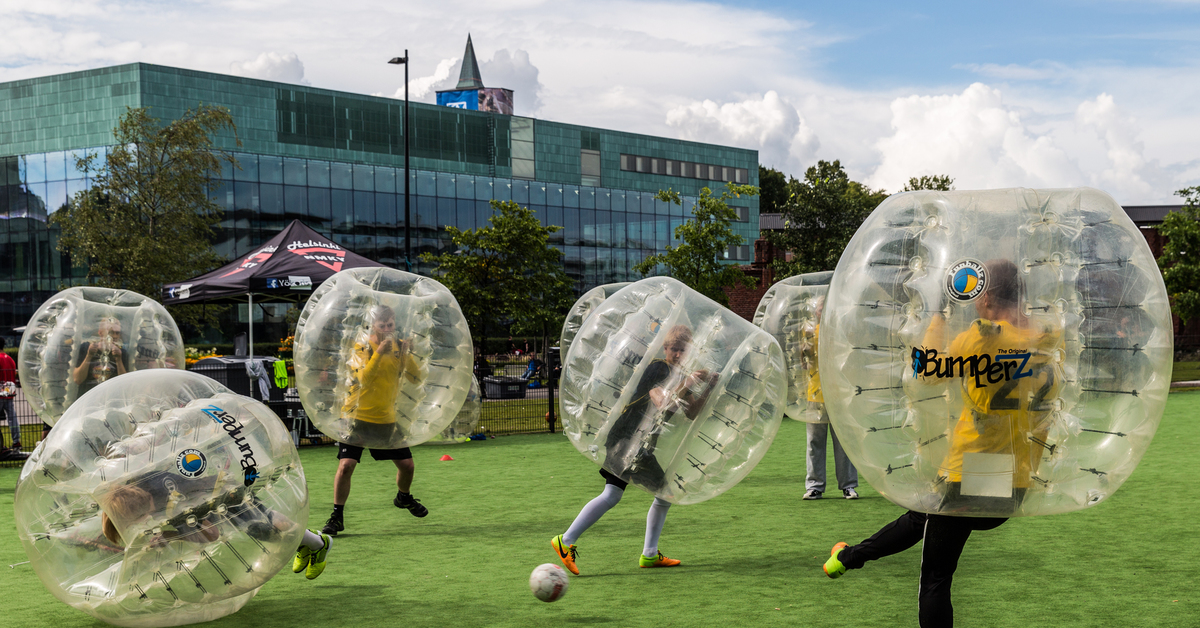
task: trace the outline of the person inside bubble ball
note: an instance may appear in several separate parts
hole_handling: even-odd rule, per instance
[[[71,379],[78,387],[77,396],[81,396],[89,390],[113,377],[126,373],[126,368],[122,347],[122,330],[120,321],[114,317],[110,316],[101,319],[98,326],[97,339],[82,343],[78,348],[72,361]]]
[[[277,541],[281,532],[292,527],[292,522],[282,514],[266,507],[257,497],[246,498],[252,492],[245,486],[219,487],[220,475],[196,478],[188,478],[172,473],[152,472],[115,487],[99,498],[101,530],[105,538],[116,548],[125,548],[125,542],[118,529],[118,524],[127,527],[143,522],[155,526],[158,533],[148,541],[151,546],[159,546],[171,541],[181,541],[204,544],[220,540],[223,515],[257,541]],[[306,530],[293,562],[293,572],[305,571],[307,579],[314,579],[323,573],[331,545],[331,537]]]
[[[569,571],[578,575],[576,540],[609,510],[620,502],[628,483],[618,475],[623,475],[651,490],[659,491],[665,482],[665,474],[654,454],[659,433],[674,414],[680,413],[690,420],[695,419],[716,384],[717,375],[701,369],[685,375],[680,370],[692,340],[692,330],[684,325],[677,325],[668,330],[663,346],[664,359],[653,361],[645,370],[632,398],[610,429],[606,442],[606,460],[599,472],[606,482],[601,494],[585,505],[566,532],[552,538],[551,545]],[[680,566],[681,561],[664,556],[658,549],[658,543],[670,502],[655,496],[648,513],[644,547],[638,563],[643,568]]]
[[[939,315],[933,319],[922,347],[914,349],[913,376],[926,383],[936,383],[941,378],[956,377],[963,389],[963,411],[950,433],[950,447],[937,475],[942,497],[934,509],[941,513],[992,513],[1015,512],[1023,500],[1040,461],[1045,434],[1044,421],[1061,384],[1050,365],[1052,352],[1062,339],[1061,329],[1032,329],[1019,305],[1020,289],[1018,269],[1010,260],[992,260],[985,264],[987,282],[983,293],[974,301],[979,318],[953,340],[942,356],[968,358],[958,371],[937,360],[938,339],[945,338],[945,321]],[[849,569],[861,569],[867,562],[901,552],[923,541],[919,592],[919,620],[922,628],[953,626],[951,587],[958,561],[971,532],[995,529],[1008,518],[955,516],[908,511],[856,546],[837,542],[823,568],[827,576],[837,579]],[[964,489],[964,473],[970,465],[987,458],[1008,462],[1012,471],[1007,486],[988,490]],[[1028,363],[1020,370],[1017,364],[1028,356]],[[970,364],[987,364],[991,368],[976,368]]]
[[[820,423],[806,423],[807,434],[805,491],[802,500],[820,500],[826,487],[826,447],[828,440],[832,438],[836,477],[844,498],[852,500],[860,498],[857,492],[858,480],[857,470],[846,455],[835,432],[830,424],[824,401],[818,368],[817,349],[820,326],[816,324],[801,353],[801,366],[808,371],[807,403],[810,411],[820,416]],[[819,320],[824,304],[824,297],[818,297],[814,313],[815,318]]]
[[[419,385],[422,378],[420,362],[412,355],[410,341],[397,338],[395,310],[385,305],[375,305],[370,312],[371,322],[369,334],[365,340],[356,343],[350,363],[350,383],[346,401],[343,407],[343,418],[349,422],[349,440],[390,441],[400,431],[397,422],[397,397],[403,384]],[[353,474],[362,457],[363,447],[340,443],[337,457],[339,462],[334,481],[334,508],[321,533],[335,536],[344,529],[344,508],[350,492]],[[398,491],[392,503],[418,517],[425,517],[429,510],[410,493],[415,467],[410,448],[404,447],[389,449],[371,449],[371,455],[376,461],[392,460],[397,468],[396,484]]]

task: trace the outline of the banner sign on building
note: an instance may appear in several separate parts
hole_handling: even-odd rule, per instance
[[[480,94],[480,90],[461,90],[459,91],[451,90],[437,92],[437,104],[440,106],[446,106],[456,108],[474,110],[479,110]]]

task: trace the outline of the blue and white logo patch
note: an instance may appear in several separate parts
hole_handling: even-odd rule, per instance
[[[183,477],[190,478],[201,476],[207,467],[207,460],[205,455],[200,451],[196,449],[185,449],[177,455],[176,465],[178,471]]]
[[[946,278],[946,290],[949,296],[956,301],[965,302],[974,301],[986,288],[987,280],[985,267],[978,261],[967,259],[955,263],[949,268]]]

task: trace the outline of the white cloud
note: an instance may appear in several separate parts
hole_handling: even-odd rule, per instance
[[[958,189],[979,189],[1009,187],[1069,187],[1084,184],[1085,178],[1077,166],[1049,135],[1035,133],[1025,125],[1018,110],[1004,102],[1000,91],[975,82],[960,94],[896,98],[891,104],[893,134],[875,142],[881,157],[879,165],[867,180],[868,185],[898,192],[912,176],[946,174],[956,179]]]
[[[530,56],[527,51],[519,49],[511,53],[506,49],[500,49],[495,52],[491,60],[479,62],[480,75],[486,87],[499,87],[514,90],[514,112],[518,115],[533,116],[541,109],[541,92],[543,85],[538,81],[539,69],[530,62]]]
[[[719,104],[711,100],[682,105],[669,110],[666,115],[666,123],[677,130],[684,139],[714,143],[759,150],[759,162],[771,167],[781,167],[790,172],[801,171],[811,163],[820,144],[816,135],[801,116],[796,108],[773,91],[769,91],[760,98],[751,98],[738,102]]]
[[[297,54],[293,52],[282,54],[274,52],[263,52],[254,60],[242,62],[234,62],[230,64],[230,72],[234,75],[288,83],[309,84],[304,78],[304,65],[300,60]]]
[[[1143,143],[1138,139],[1139,131],[1136,121],[1124,115],[1117,107],[1112,96],[1103,92],[1094,99],[1081,103],[1076,111],[1076,121],[1084,127],[1093,131],[1102,141],[1106,148],[1106,154],[1111,167],[1091,175],[1092,185],[1106,188],[1113,194],[1124,197],[1142,198],[1153,195],[1154,191],[1143,177],[1147,168]]]
[[[435,92],[439,90],[451,89],[457,82],[457,76],[451,77],[451,70],[459,67],[460,58],[449,58],[439,62],[435,71],[432,75],[413,79],[409,78],[409,99],[426,102],[435,102]],[[393,94],[393,98],[403,98],[405,94],[403,85]]]

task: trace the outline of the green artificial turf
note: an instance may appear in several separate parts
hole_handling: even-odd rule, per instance
[[[414,448],[418,476],[413,491],[431,510],[420,520],[392,506],[394,466],[366,459],[358,468],[345,518],[347,529],[335,540],[324,575],[311,582],[284,569],[240,612],[210,625],[264,628],[346,626],[449,627],[466,626],[785,626],[916,626],[919,549],[885,559],[831,582],[820,569],[834,541],[858,542],[902,512],[865,485],[859,502],[828,498],[803,502],[804,425],[786,420],[765,459],[742,483],[713,501],[671,508],[660,547],[669,556],[685,561],[679,569],[637,569],[650,495],[636,489],[579,540],[581,576],[572,578],[567,596],[552,605],[538,602],[527,589],[528,574],[536,565],[557,560],[548,543],[603,486],[594,464],[581,457],[561,434],[502,437],[486,441]],[[1200,392],[1171,394],[1159,432],[1134,475],[1110,499],[1084,512],[1012,520],[995,531],[974,533],[962,558],[954,586],[957,627],[1116,626],[1194,627],[1200,624],[1200,528],[1197,524],[1200,485],[1192,474],[1200,457],[1194,419],[1200,409]],[[95,626],[99,623],[57,601],[45,590],[28,565],[6,566],[26,559],[14,531],[12,500],[18,470],[0,469],[0,525],[8,542],[0,546],[0,605],[4,626]],[[328,447],[302,450],[313,505],[309,523],[319,527],[330,510],[335,449]]]
[[[1177,362],[1173,363],[1172,381],[1195,381],[1200,380],[1200,362],[1192,361],[1190,362]]]

